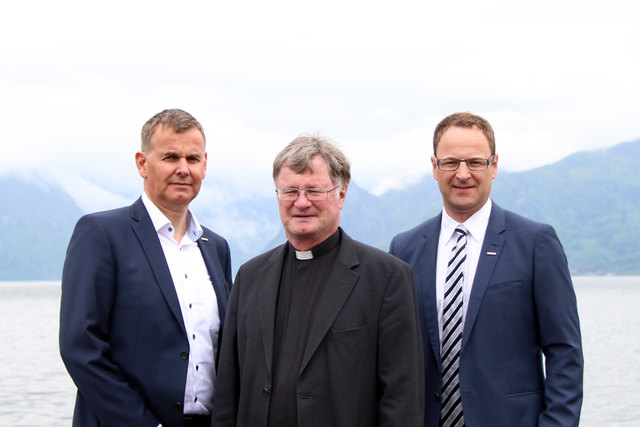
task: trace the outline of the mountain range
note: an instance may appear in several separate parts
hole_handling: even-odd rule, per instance
[[[640,139],[599,150],[578,152],[556,163],[522,172],[507,172],[500,170],[492,189],[492,200],[504,208],[512,210],[532,219],[548,223],[556,229],[565,249],[572,275],[640,275],[640,174],[635,170],[640,157]],[[38,174],[27,176],[9,174],[0,177],[0,281],[38,280],[59,280],[67,244],[77,218],[91,210],[85,199],[87,193],[70,190],[69,179],[61,180]],[[401,189],[392,190],[378,196],[370,193],[351,181],[342,215],[341,227],[353,238],[386,250],[393,236],[416,225],[442,210],[442,200],[436,183],[429,172],[420,181]],[[191,205],[200,222],[227,238],[231,247],[234,272],[245,261],[285,241],[273,194],[227,199],[218,197],[214,184],[204,182],[202,192]],[[136,198],[94,186],[94,193],[114,204],[130,203]]]

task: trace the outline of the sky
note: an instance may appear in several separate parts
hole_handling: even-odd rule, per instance
[[[501,170],[521,171],[552,163],[576,151],[597,149],[640,138],[640,24],[640,2],[630,0],[517,2],[492,0],[451,2],[350,0],[332,1],[113,1],[107,2],[34,0],[4,4],[0,16],[0,100],[1,138],[0,174],[43,174],[86,190],[94,185],[116,194],[141,192],[141,182],[134,165],[134,153],[139,149],[140,129],[146,120],[164,108],[181,108],[193,114],[204,126],[209,157],[207,183],[218,186],[223,197],[248,197],[252,194],[272,192],[271,163],[278,152],[299,134],[320,133],[337,143],[351,160],[353,182],[376,194],[411,183],[430,173],[431,138],[436,124],[451,112],[470,111],[487,118],[494,126]]]

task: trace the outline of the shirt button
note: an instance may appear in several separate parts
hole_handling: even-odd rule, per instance
[[[188,278],[188,274],[186,274],[184,276],[186,280]]]
[[[169,227],[168,230],[170,232],[174,231],[173,230],[172,227]]]
[[[188,353],[186,352],[182,352],[180,355],[181,359],[183,360],[187,360],[188,358]]]
[[[196,336],[194,333],[192,336],[192,337],[195,341]]]

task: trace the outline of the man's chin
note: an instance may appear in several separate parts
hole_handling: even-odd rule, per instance
[[[176,195],[171,196],[173,197],[168,198],[168,201],[172,204],[176,206],[188,206],[191,201],[195,198],[195,196],[191,194],[180,194]]]
[[[315,228],[311,226],[311,224],[307,222],[296,222],[290,225],[289,230],[289,234],[298,238],[306,238],[311,236],[315,233]]]

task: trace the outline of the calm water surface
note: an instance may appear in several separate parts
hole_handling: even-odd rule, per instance
[[[58,282],[0,282],[0,337],[3,347],[0,357],[0,426],[24,427],[57,426],[70,426],[75,393],[75,387],[66,372],[59,356],[57,343],[60,289]],[[640,312],[638,308],[640,300],[640,277],[629,277],[579,277],[574,280],[579,305],[585,358],[585,390],[581,426],[590,427],[613,426],[640,426]]]

